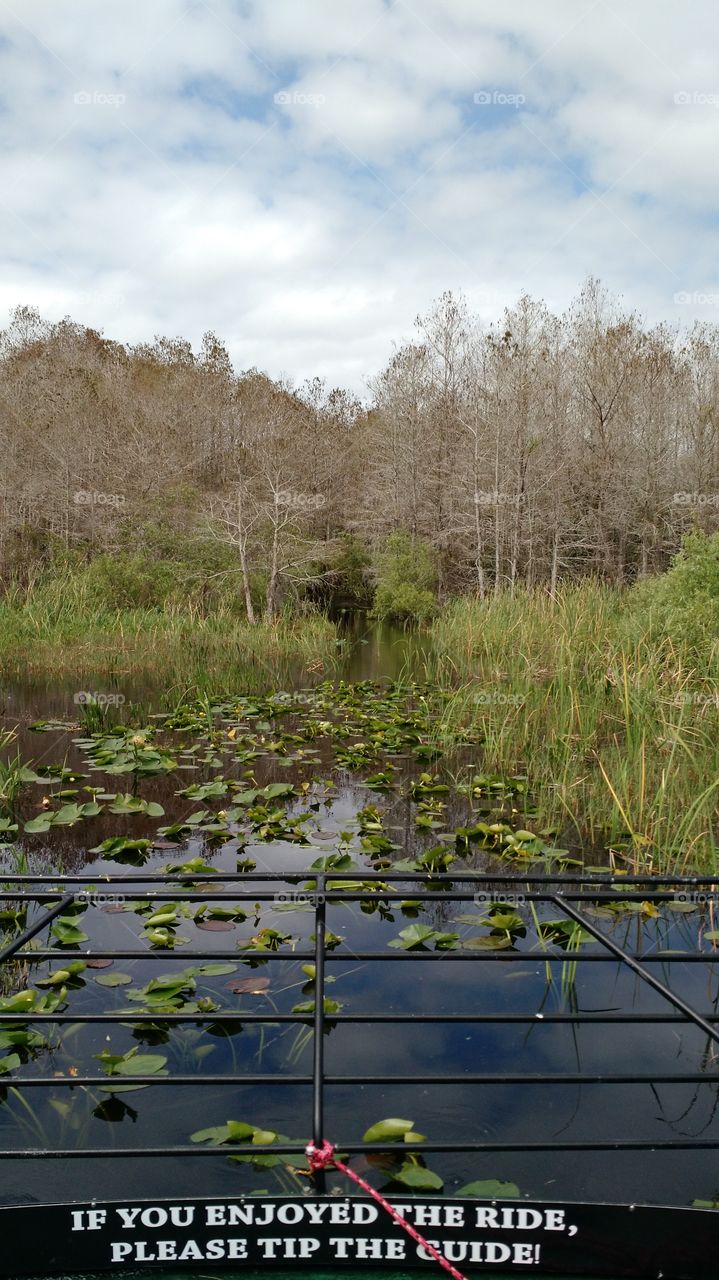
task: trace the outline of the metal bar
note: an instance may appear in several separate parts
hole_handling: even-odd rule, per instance
[[[30,1023],[46,1023],[68,1022],[91,1023],[100,1022],[133,1025],[139,1023],[160,1025],[166,1023],[196,1024],[264,1022],[270,1024],[286,1022],[312,1023],[313,1014],[242,1013],[218,1010],[211,1013],[160,1013],[145,1009],[120,1013],[80,1014],[60,1013],[36,1013],[2,1014],[3,1021],[25,1024]]]
[[[423,1023],[519,1023],[620,1024],[649,1023],[663,1024],[686,1023],[686,1018],[680,1014],[654,1013],[637,1014],[593,1012],[585,1013],[499,1013],[477,1014],[469,1013],[447,1014],[424,1013],[394,1014],[369,1012],[363,1013],[331,1014],[332,1023],[408,1023],[416,1026],[420,1016]],[[2,1014],[3,1022],[19,1024],[68,1023],[114,1023],[131,1025],[138,1023],[194,1025],[220,1023],[312,1023],[314,1014],[294,1014],[217,1011],[210,1013],[160,1013],[144,1010],[130,1012],[87,1014],[35,1012]],[[719,1013],[703,1014],[708,1021],[719,1021]]]
[[[0,963],[16,956],[20,949],[47,926],[57,916],[68,906],[74,902],[75,896],[74,892],[64,896],[55,906],[51,908],[37,921],[17,937],[0,950]]]
[[[241,886],[232,890],[213,888],[203,890],[192,887],[180,888],[173,890],[148,890],[136,895],[151,901],[215,901],[272,900],[276,895],[276,890],[252,890],[243,895]],[[686,901],[687,894],[677,897],[676,890],[628,890],[619,887],[614,893],[608,888],[586,893],[581,891],[561,895],[567,901],[591,901],[632,902],[649,900],[654,901]],[[406,896],[406,889],[392,887],[397,881],[396,877],[387,883],[387,887],[375,888],[369,883],[366,889],[329,889],[325,891],[328,900],[340,902],[365,900],[369,897],[399,899]],[[477,896],[477,891],[451,889],[449,880],[447,888],[442,890],[429,890],[421,894],[421,901],[473,901]],[[37,900],[50,901],[63,897],[63,890],[39,890],[30,892],[17,889],[0,891],[0,900]],[[531,891],[518,895],[513,888],[505,892],[507,897],[521,896],[525,900],[548,901],[552,891]],[[103,905],[109,898],[120,896],[91,889],[79,890],[88,900],[87,906],[94,906],[93,898]],[[719,899],[719,892],[697,895],[709,902]],[[116,881],[112,887],[128,888],[129,881]],[[308,872],[296,879],[314,879],[314,874]],[[286,884],[286,878],[279,875],[273,883]],[[307,889],[308,904],[315,890]],[[497,898],[502,899],[502,887],[496,889]],[[351,880],[356,881],[363,873],[355,872]],[[223,876],[218,876],[218,884],[224,883]],[[161,884],[168,883],[164,877]],[[343,873],[346,880],[349,873]]]
[[[354,1075],[323,1075],[324,1085],[338,1086],[364,1084],[381,1086],[415,1084],[439,1085],[452,1084],[486,1085],[623,1084],[705,1084],[715,1088],[719,1080],[719,1073],[697,1072],[656,1074],[648,1073],[597,1073],[589,1072],[549,1073],[501,1073],[491,1074],[462,1073],[373,1076],[364,1074]],[[55,1087],[64,1085],[71,1088],[78,1086],[140,1084],[149,1086],[246,1085],[264,1084],[306,1086],[314,1083],[314,1075],[285,1075],[267,1073],[238,1076],[192,1074],[165,1076],[156,1074],[112,1076],[104,1075],[36,1077],[7,1077],[13,1087]]]
[[[588,875],[563,873],[551,874],[532,874],[524,872],[481,872],[474,870],[449,873],[362,870],[358,871],[333,871],[329,874],[332,880],[353,879],[398,881],[472,881],[477,883],[518,884],[564,884],[601,885],[652,884],[713,885],[719,889],[719,877],[670,874],[633,875],[629,874],[601,875]],[[112,876],[106,875],[14,874],[3,871],[0,876],[3,882],[37,884],[128,885],[138,883],[180,883],[202,879],[202,875],[187,873],[142,873]],[[218,883],[231,882],[235,883],[269,881],[295,882],[309,876],[310,872],[280,870],[276,872],[217,872]],[[309,848],[317,846],[298,846]]]
[[[122,1087],[126,1084],[165,1087],[171,1086],[242,1085],[286,1084],[300,1086],[307,1086],[313,1083],[311,1074],[299,1075],[248,1074],[240,1076],[226,1075],[211,1076],[199,1074],[147,1075],[70,1075],[60,1074],[48,1078],[6,1076],[0,1077],[0,1089],[9,1084],[14,1088],[23,1087],[46,1087],[107,1086],[109,1091],[114,1086]]]
[[[320,1147],[324,1139],[324,1042],[325,1020],[324,1011],[325,987],[325,875],[320,875],[317,879],[317,892],[315,902],[315,971],[314,986],[315,992],[313,1028],[313,1087],[312,1130],[314,1146]],[[314,1184],[318,1194],[324,1194],[326,1190],[326,1180],[324,1168],[314,1174]]]
[[[179,953],[172,949],[92,951],[50,949],[20,950],[77,897],[77,891],[0,891],[0,900],[58,901],[42,918],[0,952],[0,960],[20,956],[29,962],[101,958],[169,962],[233,960],[239,965],[276,960],[293,962],[315,960],[315,1011],[305,1014],[262,1012],[157,1013],[149,1009],[97,1014],[3,1014],[2,1025],[147,1023],[178,1026],[299,1023],[313,1028],[313,1074],[182,1075],[0,1077],[0,1087],[29,1088],[101,1086],[110,1093],[114,1085],[135,1084],[148,1087],[277,1085],[312,1088],[312,1132],[315,1143],[324,1139],[324,1092],[326,1087],[416,1085],[445,1087],[449,1085],[671,1085],[716,1086],[719,1076],[705,1072],[635,1073],[574,1072],[405,1074],[383,1075],[325,1075],[324,1034],[328,1022],[360,1025],[475,1024],[565,1024],[574,1026],[618,1023],[693,1024],[719,1043],[719,1013],[699,1014],[642,966],[652,963],[718,962],[719,951],[634,954],[624,950],[570,904],[588,901],[672,901],[677,892],[627,890],[626,885],[718,886],[717,877],[538,876],[465,873],[455,875],[395,872],[307,873],[218,874],[219,883],[237,884],[237,890],[197,890],[186,874],[108,878],[24,876],[10,879],[11,884],[83,885],[87,896],[101,897],[110,887],[155,901],[272,901],[277,884],[294,884],[312,878],[314,885],[315,941],[314,952],[194,951]],[[342,962],[404,960],[508,961],[533,966],[555,961],[623,963],[680,1012],[636,1014],[610,1012],[447,1014],[365,1013],[324,1015],[326,959]],[[552,942],[533,951],[325,952],[326,904],[405,898],[408,885],[417,885],[420,901],[472,901],[481,888],[499,899],[519,887],[526,900],[550,903],[587,930],[602,949],[585,955],[576,950],[558,950]],[[718,1150],[719,1139],[626,1139],[589,1141],[422,1143],[422,1150],[429,1153],[643,1151]],[[0,1151],[0,1159],[33,1158],[226,1157],[233,1154],[304,1156],[304,1143],[269,1144],[234,1144],[212,1148],[190,1146]],[[327,881],[359,880],[379,886],[356,891],[326,890]],[[355,1154],[387,1151],[387,1143],[341,1145],[342,1153]],[[274,889],[251,892],[251,884],[272,884]],[[580,892],[563,893],[559,885],[580,885]],[[415,1147],[392,1143],[392,1150],[416,1151]],[[552,886],[552,891],[527,890],[527,885]],[[316,1190],[325,1191],[323,1173],[315,1181]],[[144,894],[135,886],[148,883],[154,889]],[[454,883],[469,883],[472,889],[457,890]],[[447,889],[424,888],[444,883]]]
[[[484,1143],[421,1143],[420,1153],[546,1152],[637,1151],[717,1150],[719,1142],[706,1139],[652,1140],[648,1139],[616,1139],[618,1140],[556,1142],[499,1141]],[[187,1157],[208,1158],[227,1157],[235,1154],[270,1155],[288,1155],[303,1159],[305,1152],[305,1144],[248,1145],[235,1143],[214,1147],[194,1147],[172,1146],[156,1148],[125,1148],[113,1147],[85,1149],[37,1149],[29,1148],[0,1150],[0,1159],[57,1158],[92,1158]],[[418,1155],[418,1146],[393,1142],[383,1144],[338,1144],[343,1155],[354,1155],[405,1151]]]
[[[639,977],[668,1001],[706,1034],[710,1039],[719,1044],[719,1029],[715,1028],[680,997],[676,995],[663,983],[646,970],[630,955],[611,939],[599,930],[581,913],[562,900],[561,895],[556,895],[551,899],[557,907],[590,933],[618,959],[625,963]]]
[[[654,1074],[573,1072],[549,1074],[543,1073],[512,1073],[480,1074],[472,1073],[428,1074],[424,1072],[414,1075],[373,1076],[369,1075],[343,1076],[325,1075],[325,1084],[335,1086],[355,1084],[384,1085],[427,1084],[431,1085],[458,1084],[484,1085],[525,1084],[537,1085],[572,1084],[636,1084],[641,1085],[659,1083],[672,1084],[699,1083],[715,1087],[719,1081],[719,1073],[710,1074],[706,1072]]]
[[[255,961],[315,961],[315,950],[276,951],[232,950],[195,951],[158,948],[139,950],[119,949],[65,950],[39,948],[19,953],[26,961],[49,960],[65,961],[69,960],[108,959],[151,960],[157,957],[167,960],[233,960],[239,964]],[[377,961],[398,962],[481,960],[483,962],[522,963],[529,964],[548,961],[580,961],[584,963],[615,963],[617,958],[598,952],[580,953],[575,950],[500,950],[488,953],[458,949],[450,951],[397,950],[391,951],[330,952],[326,957],[333,961]],[[719,949],[711,951],[677,952],[626,953],[629,958],[648,963],[671,963],[700,962],[710,964],[719,962]]]

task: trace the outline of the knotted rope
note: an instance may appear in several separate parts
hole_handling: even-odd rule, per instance
[[[398,1225],[456,1280],[466,1280],[463,1274],[458,1270],[430,1243],[409,1223],[405,1220],[385,1198],[365,1180],[336,1157],[334,1145],[324,1138],[320,1148],[311,1143],[306,1147],[306,1154],[311,1171],[318,1172],[333,1167],[346,1175],[372,1197],[393,1219]]]

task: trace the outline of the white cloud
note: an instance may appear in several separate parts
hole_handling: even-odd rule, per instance
[[[561,310],[590,271],[653,319],[719,318],[705,303],[674,304],[675,292],[715,293],[716,128],[719,121],[719,69],[712,54],[713,8],[704,0],[682,9],[636,0],[629,8],[604,0],[554,0],[542,5],[484,0],[272,0],[102,0],[16,0],[0,8],[1,238],[3,257],[0,304],[35,303],[52,319],[67,313],[124,341],[146,340],[158,332],[187,335],[195,344],[209,326],[226,338],[238,368],[256,365],[301,379],[316,372],[359,389],[443,288],[464,289],[488,320],[525,288]]]

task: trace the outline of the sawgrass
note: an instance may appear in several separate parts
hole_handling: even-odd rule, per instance
[[[673,637],[664,612],[644,593],[585,582],[563,588],[554,598],[541,591],[522,591],[483,602],[465,599],[452,601],[431,628],[427,673],[438,687],[453,693],[436,726],[440,738],[462,724],[478,726],[482,732],[481,768],[497,774],[527,773],[537,808],[536,823],[547,830],[555,828],[586,855],[593,849],[617,851],[636,870],[714,872],[719,838],[719,637],[705,634],[701,642]]]
[[[239,681],[243,688],[265,688],[284,671],[331,671],[338,652],[335,627],[318,613],[250,625],[230,609],[204,613],[195,605],[160,608],[111,609],[96,602],[85,588],[85,581],[70,574],[43,582],[29,591],[16,589],[0,600],[0,674],[6,678],[37,677],[65,679],[92,675],[113,678],[132,676],[169,684],[216,685],[230,689]]]

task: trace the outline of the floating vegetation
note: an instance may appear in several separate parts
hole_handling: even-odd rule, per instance
[[[183,1088],[210,1055],[220,1082],[258,1075],[267,1082],[291,1069],[301,1081],[308,1073],[316,1019],[321,1020],[333,1054],[340,1043],[370,1077],[369,1047],[387,1054],[401,1078],[406,1054],[425,1051],[363,1027],[367,979],[365,951],[392,970],[381,997],[392,1011],[416,995],[416,1026],[442,972],[443,1001],[462,991],[464,966],[486,952],[483,981],[491,992],[490,970],[520,980],[536,996],[537,1020],[578,1000],[577,964],[598,941],[554,904],[507,894],[503,876],[515,885],[534,872],[561,877],[581,862],[581,851],[539,816],[526,773],[486,773],[480,731],[466,726],[441,756],[436,747],[438,692],[424,683],[324,683],[306,700],[261,693],[187,698],[137,724],[78,726],[53,722],[55,759],[11,761],[0,833],[8,892],[0,907],[2,942],[14,938],[59,899],[51,869],[72,865],[77,892],[22,952],[22,964],[7,966],[0,1004],[0,1127],[9,1141],[36,1139],[56,1120],[64,1137],[137,1124],[178,1125]],[[713,899],[687,901],[669,891],[664,902],[622,890],[618,872],[631,870],[636,845],[593,853],[592,870],[616,875],[611,892],[581,906],[602,933],[670,954],[679,938],[706,954],[719,944]],[[427,1167],[413,1121],[394,1117],[368,1127],[357,1165],[398,1192],[437,1192],[448,1186],[482,1198],[519,1196],[516,1182],[498,1177],[463,1183],[469,1172],[516,1175],[513,1167],[467,1170],[443,1161],[439,1172]],[[191,1142],[225,1149],[235,1165],[296,1179],[302,1155],[271,1154],[265,1148],[294,1143],[278,1131],[292,1128],[294,1100],[265,1127],[253,1108],[250,1120],[228,1121],[220,1086]],[[12,1091],[28,1070],[51,1082],[91,1077],[67,1093],[36,1089],[33,1119]],[[37,870],[49,875],[34,906],[11,901],[11,874]],[[458,1014],[454,1049],[467,1075],[475,1070],[470,1056],[487,1048]],[[315,963],[317,934],[321,929],[328,968],[321,997]],[[429,1092],[416,1114],[427,1132],[440,1104]],[[82,1020],[100,1009],[116,1016],[108,1028]],[[63,1020],[36,1027],[25,1016],[60,1013]],[[139,1095],[133,1108],[121,1100],[131,1090]],[[490,1109],[483,1120],[490,1132],[495,1122]],[[264,1150],[231,1152],[239,1144]],[[425,1052],[440,1054],[432,1037]]]
[[[215,1146],[229,1146],[240,1143],[266,1146],[280,1143],[284,1144],[292,1141],[288,1137],[271,1130],[240,1121],[229,1120],[225,1124],[196,1131],[189,1138],[194,1143],[203,1143]],[[290,1165],[291,1156],[256,1153],[228,1155],[231,1162],[252,1164],[257,1169],[272,1168],[281,1164]]]

